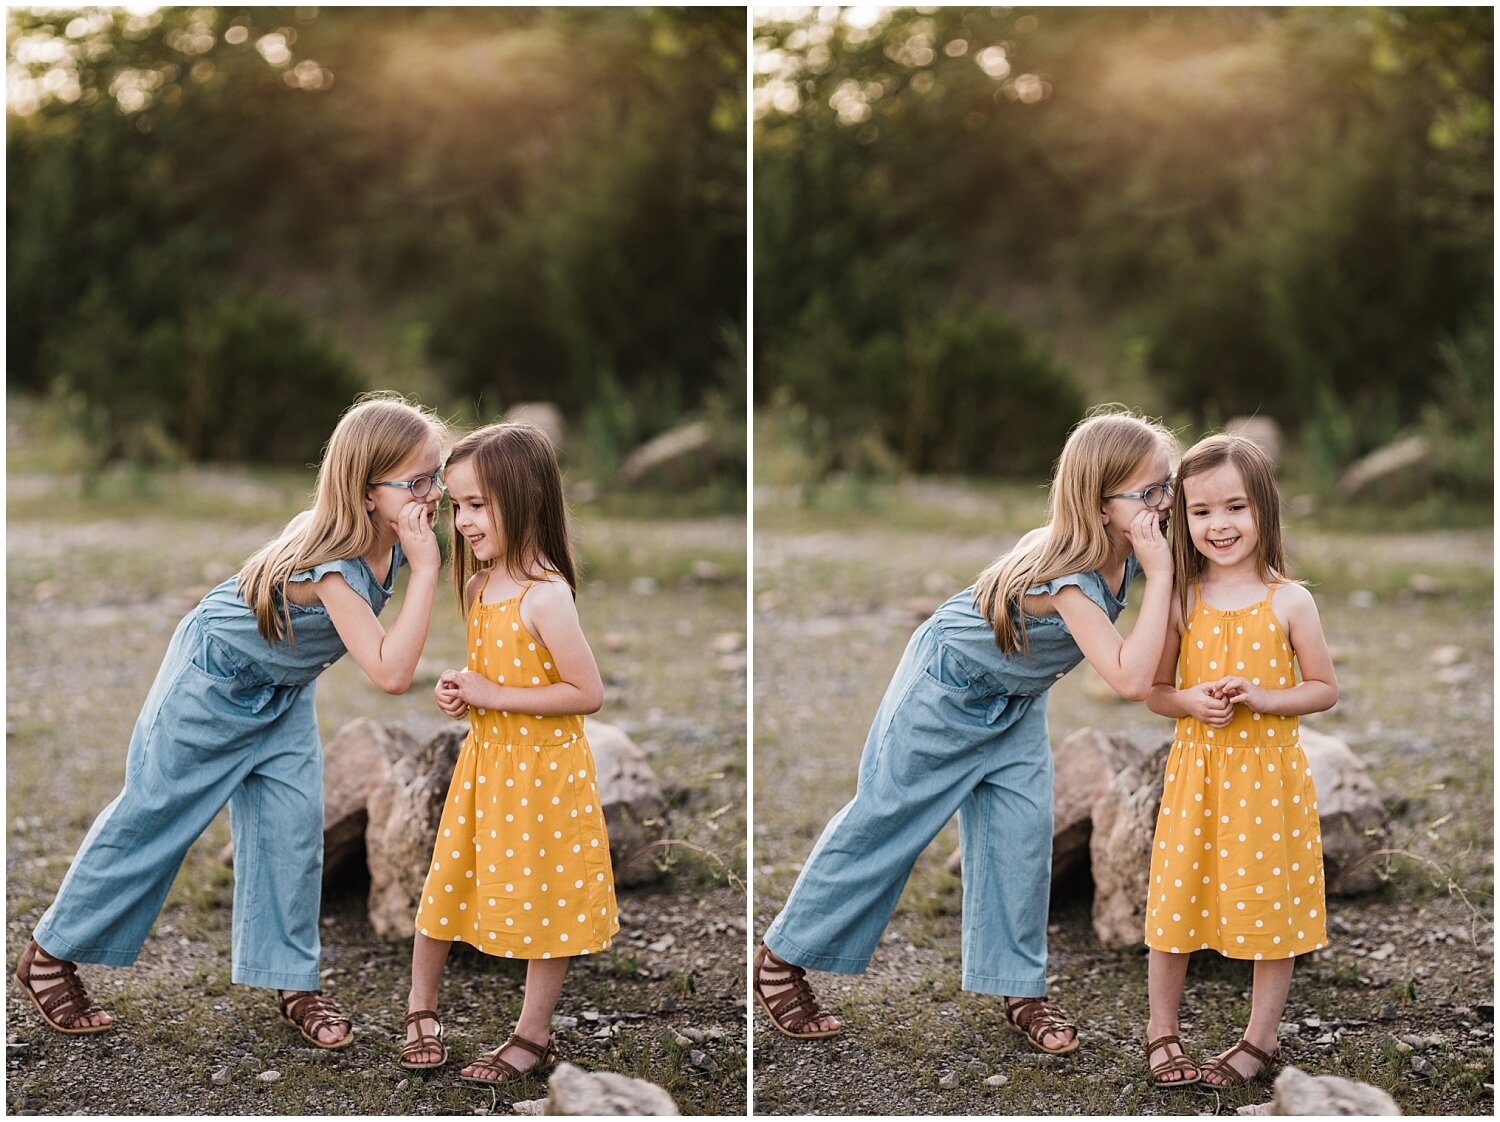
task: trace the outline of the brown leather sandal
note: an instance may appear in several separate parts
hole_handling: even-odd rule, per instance
[[[540,1075],[557,1062],[555,1040],[551,1035],[543,1046],[513,1033],[506,1041],[496,1048],[481,1054],[468,1066],[493,1071],[495,1076],[459,1074],[462,1080],[485,1085],[494,1085],[516,1081],[534,1075]],[[514,1046],[537,1057],[537,1062],[529,1069],[519,1070],[500,1057],[505,1050]]]
[[[1223,1081],[1215,1083],[1204,1080],[1204,1085],[1216,1088],[1235,1088],[1251,1082],[1261,1081],[1269,1078],[1279,1063],[1279,1047],[1268,1054],[1241,1038],[1234,1046],[1200,1066],[1200,1073],[1217,1075]],[[1247,1053],[1259,1061],[1260,1067],[1254,1074],[1244,1075],[1228,1063],[1239,1052]]]
[[[842,1025],[832,1029],[811,1029],[807,1027],[830,1015],[819,1004],[805,976],[805,969],[783,961],[762,944],[754,956],[754,990],[756,998],[775,1028],[783,1034],[796,1039],[820,1039],[838,1035],[842,1030]],[[769,995],[762,991],[762,984],[787,985],[791,987]],[[767,967],[780,973],[767,974]]]
[[[1182,1052],[1154,1065],[1150,1065],[1150,1058],[1156,1051],[1174,1043],[1181,1049],[1183,1044],[1176,1035],[1164,1035],[1153,1040],[1147,1039],[1145,1046],[1145,1056],[1149,1069],[1152,1084],[1159,1088],[1167,1088],[1193,1085],[1200,1082],[1201,1074],[1200,1067]],[[1181,1072],[1183,1077],[1167,1078]]]
[[[1080,1045],[1078,1029],[1062,1012],[1057,1004],[1043,997],[1014,1000],[1005,999],[1004,1006],[1006,1023],[1019,1032],[1036,1048],[1048,1054],[1061,1055],[1075,1051]],[[1062,1045],[1050,1047],[1044,1043],[1046,1035],[1071,1029],[1073,1037]]]
[[[405,1041],[400,1054],[400,1066],[412,1070],[427,1070],[443,1066],[449,1058],[448,1050],[443,1040],[445,1034],[443,1025],[434,1010],[408,1011],[404,1018],[403,1031],[416,1023],[419,1036],[414,1040]],[[430,1060],[420,1061],[412,1059],[419,1054],[438,1052],[441,1057],[435,1061]],[[429,1020],[435,1025],[434,1033],[422,1033],[420,1021]]]
[[[96,1025],[83,1025],[78,1022],[93,1015],[106,1012],[87,993],[73,963],[50,956],[31,938],[23,951],[15,972],[15,978],[47,1025],[59,1032],[72,1035],[98,1034],[115,1028],[113,1021]],[[61,983],[38,990],[32,985],[36,981],[48,982],[62,979]],[[36,964],[38,954],[44,955],[49,961]]]
[[[354,1042],[352,1024],[332,999],[318,991],[278,991],[279,1006],[282,1018],[289,1025],[298,1029],[303,1038],[317,1047],[329,1050],[337,1050],[348,1046]],[[346,1028],[343,1036],[331,1042],[320,1039],[317,1034],[321,1028],[340,1026]]]

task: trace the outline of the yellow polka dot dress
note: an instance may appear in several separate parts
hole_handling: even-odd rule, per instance
[[[606,950],[619,928],[606,830],[593,759],[580,716],[546,716],[470,708],[470,731],[460,752],[440,823],[433,858],[418,906],[416,929],[431,938],[466,942],[491,955],[528,959],[582,955]],[[529,633],[520,618],[520,604],[530,584],[517,597],[488,605],[476,595],[468,619],[468,668],[504,685],[532,687],[560,681],[549,652]]]
[[[1215,729],[1192,717],[1179,718],[1167,763],[1162,803],[1153,841],[1144,942],[1152,949],[1177,953],[1211,949],[1238,959],[1280,959],[1307,953],[1326,945],[1323,864],[1314,784],[1299,739],[1299,719],[1259,713],[1237,704],[1230,725]],[[1192,609],[1178,664],[1179,689],[1237,674],[1271,690],[1295,685],[1294,654],[1271,608],[1271,589],[1259,604],[1228,612],[1197,601]]]

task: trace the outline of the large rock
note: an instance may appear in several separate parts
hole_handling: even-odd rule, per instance
[[[430,862],[443,802],[455,768],[458,752],[467,732],[467,725],[449,721],[420,741],[412,735],[393,760],[385,780],[372,791],[368,805],[369,818],[366,836],[367,857],[371,881],[368,904],[370,923],[381,939],[402,940],[413,936],[416,907]],[[389,731],[400,726],[385,726]]]
[[[675,1116],[681,1114],[675,1102],[664,1089],[650,1082],[610,1072],[587,1072],[564,1062],[554,1070],[548,1081],[548,1092],[543,1111],[546,1115],[605,1117],[612,1116]]]
[[[649,847],[666,836],[666,801],[659,782],[640,747],[618,726],[590,719],[587,723],[587,734],[595,761],[617,887],[630,887],[655,881],[662,874]]]
[[[626,483],[635,484],[650,478],[658,482],[671,485],[688,485],[701,482],[714,465],[715,456],[712,429],[706,422],[698,421],[670,430],[635,449],[626,459],[621,468],[621,476]]]
[[[399,757],[411,737],[404,730],[365,719],[357,719],[344,726],[324,747],[324,878],[331,881],[347,863],[364,855],[368,817],[367,805],[372,791],[385,780],[392,759]]]
[[[1387,817],[1382,800],[1364,762],[1341,739],[1302,727],[1299,740],[1307,757],[1316,790],[1327,892],[1348,897],[1372,891],[1381,885],[1375,860],[1360,861],[1386,845]]]
[[[1161,800],[1165,762],[1171,745],[1170,739],[1142,756],[1122,760],[1093,804],[1093,829],[1089,845],[1095,891],[1092,914],[1093,928],[1102,945],[1115,950],[1142,944],[1152,842]]]
[[[1052,882],[1056,885],[1083,867],[1090,859],[1090,843],[1094,830],[1095,803],[1108,787],[1112,775],[1121,767],[1137,760],[1141,753],[1127,737],[1107,735],[1092,728],[1082,728],[1069,735],[1054,751],[1054,770]]]
[[[1259,415],[1245,416],[1232,417],[1225,423],[1224,430],[1228,433],[1239,433],[1249,438],[1257,444],[1274,465],[1280,462],[1282,439],[1280,425],[1271,417]]]
[[[368,908],[372,926],[380,937],[395,940],[411,938],[417,903],[430,861],[445,798],[468,725],[449,721],[421,737],[403,725],[356,721],[370,738],[381,738],[390,760],[386,775],[370,792],[365,840],[371,882]],[[620,728],[605,722],[588,720],[585,727],[594,756],[617,886],[627,887],[655,880],[661,872],[650,856],[650,844],[666,835],[666,804],[662,791],[642,752]]]
[[[549,402],[523,402],[514,404],[506,412],[503,419],[508,422],[519,422],[532,424],[541,429],[548,437],[555,449],[561,451],[564,445],[565,427],[562,413],[557,406]]]
[[[1391,1096],[1377,1087],[1336,1076],[1312,1076],[1295,1067],[1285,1067],[1277,1077],[1273,1086],[1273,1095],[1267,1114],[1283,1116],[1398,1116],[1403,1113]]]
[[[1426,439],[1420,436],[1412,436],[1394,442],[1374,451],[1351,465],[1340,479],[1339,488],[1344,497],[1355,497],[1365,493],[1377,491],[1386,498],[1416,498],[1425,493],[1431,481],[1431,449]]]

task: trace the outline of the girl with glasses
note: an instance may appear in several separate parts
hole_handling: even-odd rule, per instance
[[[1101,412],[1081,421],[1065,443],[1050,490],[1050,522],[1026,535],[916,630],[885,694],[866,741],[854,799],[829,822],[754,958],[754,992],[775,1028],[792,1037],[834,1036],[843,1026],[816,1001],[805,971],[864,972],[918,855],[957,811],[963,864],[963,989],[1002,996],[1006,1021],[1043,1052],[1066,1053],[1078,1048],[1077,1029],[1045,994],[1052,829],[1052,757],[1045,713],[1051,686],[1085,658],[1121,696],[1140,700],[1150,688],[1167,632],[1173,570],[1162,513],[1176,441],[1162,426],[1125,412]],[[1114,626],[1132,580],[1144,570],[1148,580],[1137,622],[1124,638]]]
[[[408,689],[426,639],[442,556],[432,528],[445,426],[428,412],[393,395],[370,395],[344,413],[326,447],[311,506],[202,600],[176,629],[130,739],[123,790],[95,820],[18,964],[15,977],[48,1026],[71,1035],[109,1031],[115,1020],[91,999],[75,969],[78,962],[123,966],[135,961],[189,847],[230,802],[235,876],[231,980],[277,990],[282,1017],[318,1048],[343,1048],[354,1041],[351,1021],[318,989],[323,830],[322,757],[314,704],[314,685],[320,674],[348,651],[377,687],[394,694]],[[378,620],[403,563],[412,569],[401,610],[388,631]]]

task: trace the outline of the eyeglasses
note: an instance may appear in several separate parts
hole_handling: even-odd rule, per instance
[[[1171,477],[1162,483],[1152,485],[1143,491],[1133,492],[1123,492],[1103,496],[1105,500],[1117,498],[1128,498],[1139,499],[1147,509],[1158,510],[1170,502],[1173,494],[1175,482]]]
[[[377,481],[372,485],[403,488],[409,491],[413,500],[421,501],[431,496],[435,490],[440,493],[447,490],[439,472],[434,473],[420,476],[408,481]]]

